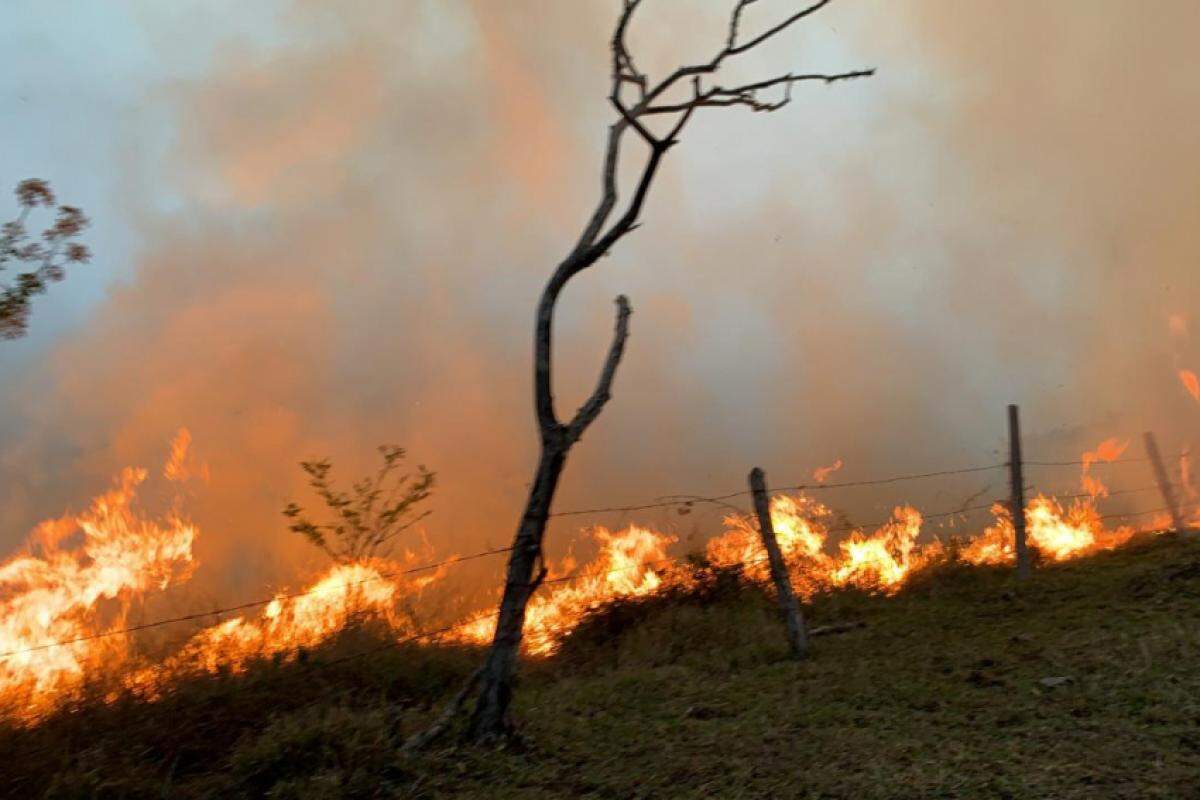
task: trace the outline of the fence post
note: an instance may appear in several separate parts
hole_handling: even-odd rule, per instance
[[[1007,406],[1010,450],[1011,503],[1010,508],[1014,530],[1017,578],[1025,581],[1030,575],[1030,564],[1026,538],[1026,529],[1024,489],[1018,407],[1014,403]]]
[[[1175,495],[1168,478],[1154,434],[1148,431],[1143,434],[1145,448],[1165,505],[1169,512],[1174,530],[1182,531],[1184,526]]]
[[[771,520],[763,470],[756,467],[750,473],[749,482],[758,519],[760,532],[768,557],[771,574],[776,588],[780,606],[784,616],[793,656],[799,661],[807,656],[807,636],[802,613],[792,587],[789,575],[776,539]]]

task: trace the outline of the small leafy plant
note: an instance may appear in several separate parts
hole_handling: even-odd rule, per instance
[[[290,520],[289,529],[303,536],[339,563],[348,563],[386,555],[398,536],[432,512],[417,508],[431,496],[437,475],[419,464],[415,473],[398,471],[407,453],[403,448],[393,445],[383,445],[378,448],[384,463],[374,474],[354,483],[349,493],[335,488],[331,476],[332,465],[328,459],[301,462],[301,467],[309,477],[309,484],[334,516],[333,521],[325,523],[314,522],[298,504],[290,502],[282,512]]]

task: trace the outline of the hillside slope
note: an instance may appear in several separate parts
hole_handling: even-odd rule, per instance
[[[1017,592],[1007,570],[943,568],[918,577],[898,597],[872,597],[846,591],[820,598],[809,610],[811,626],[859,625],[815,638],[812,660],[801,664],[786,661],[783,634],[769,597],[732,579],[693,594],[619,604],[586,620],[556,658],[531,664],[517,696],[523,741],[504,750],[481,751],[447,742],[418,757],[398,756],[398,743],[431,716],[480,656],[462,649],[415,647],[347,658],[378,641],[369,630],[353,631],[294,665],[261,664],[247,675],[197,679],[153,705],[84,703],[33,730],[0,732],[0,787],[11,797],[632,797],[993,798],[1200,797],[1200,536],[1142,536],[1118,551],[1040,569],[1031,584]]]

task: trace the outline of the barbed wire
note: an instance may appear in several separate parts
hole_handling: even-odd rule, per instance
[[[632,564],[612,569],[600,570],[577,570],[562,576],[543,580],[539,586],[563,583],[585,578],[606,576],[666,564],[675,564],[682,563],[680,557],[664,557],[666,558]],[[978,505],[954,510],[921,515],[922,521],[966,514],[971,512],[991,509],[997,504],[1007,504],[1007,499],[999,499],[985,505]],[[885,525],[901,522],[893,517],[886,520],[861,524],[827,528],[821,530],[826,534],[859,531],[869,528],[879,528]],[[1101,515],[1098,519],[1108,519],[1122,517],[1137,516],[1168,511],[1169,507],[1164,507],[1135,512]],[[749,566],[767,561],[767,557],[757,559],[732,561],[718,566]],[[1181,509],[1200,505],[1199,501],[1180,505]],[[1126,494],[1142,490],[1124,490]],[[1118,493],[1113,491],[1110,496]]]
[[[205,611],[192,613],[73,638],[0,653],[0,660],[43,650],[119,636],[125,636],[155,628],[213,617],[268,605],[273,602],[296,599],[322,591],[319,586],[302,591],[275,594],[270,597]],[[801,484],[773,488],[771,494],[790,492],[884,485],[916,480],[984,472],[1009,467],[1008,462],[958,469],[906,474],[880,478],[827,483]],[[745,516],[749,513],[723,501],[752,494],[750,489],[710,497],[697,495],[676,495],[665,501],[635,505],[555,512],[549,517],[561,517],[619,511],[634,511],[658,508],[685,506],[700,502],[726,505]],[[513,546],[491,549],[465,556],[453,556],[439,561],[410,568],[382,572],[367,578],[341,584],[350,587],[436,569],[511,551]],[[969,513],[993,508],[998,503],[1006,503],[1003,498],[987,503],[921,515],[923,521],[965,515]],[[826,534],[858,531],[867,528],[877,528],[897,522],[894,516],[885,520],[862,524],[854,524],[824,528]],[[542,584],[556,584],[587,576],[581,571],[568,575],[546,580]],[[1156,513],[1170,510],[1164,507],[1140,512],[1104,515],[1100,519]],[[1148,491],[1159,487],[1150,486],[1108,492],[1107,497]],[[1083,461],[1063,462],[1031,462],[1022,463],[1034,466],[1057,466],[1080,465]],[[627,567],[621,569],[635,569],[678,559],[670,558]],[[1106,464],[1144,462],[1145,458],[1093,462]],[[1081,494],[1056,496],[1060,499],[1073,499],[1093,495]],[[419,634],[424,637],[438,631]]]
[[[385,643],[377,647],[328,660],[308,662],[314,666],[328,667],[365,657],[420,640],[449,633],[455,630],[468,627],[486,619],[499,617],[499,611],[491,611],[432,630],[417,633]],[[587,572],[579,571],[566,575],[542,581],[539,586],[552,585],[588,577],[607,576],[637,569],[644,569],[664,564],[679,564],[680,558],[668,557],[607,570]],[[769,555],[758,558],[741,560],[719,566],[728,567],[748,567],[769,562]],[[943,517],[971,511],[991,508],[992,504],[953,511],[941,512],[937,514],[922,515],[924,519]],[[1168,511],[1168,507],[1159,508],[1125,514],[1115,514],[1101,515],[1100,519],[1143,515]],[[1180,505],[1179,509],[1200,506],[1200,501]],[[869,523],[864,526],[854,526],[854,529],[879,526],[887,523]],[[1126,494],[1146,489],[1124,490]],[[840,529],[830,528],[825,533],[832,533]]]
[[[1092,498],[1098,500],[1150,491],[1159,491],[1160,487],[1156,484],[1133,489],[1107,490],[1103,493],[1082,492],[1074,493],[1040,492],[1049,496],[1056,500],[1069,500],[1087,498]],[[1168,486],[1174,488],[1183,488],[1181,484],[1172,483]],[[1037,492],[1036,487],[1027,487],[1027,491],[1033,490]]]
[[[1097,518],[1102,520],[1107,519],[1122,518],[1147,515],[1157,513],[1168,513],[1172,510],[1170,506],[1162,506],[1162,507],[1133,512],[1112,513],[1104,515],[1101,515]],[[1179,504],[1176,509],[1181,512],[1187,508],[1195,508],[1200,507],[1200,502],[1192,502]]]
[[[543,580],[541,585],[563,583],[582,578],[604,576],[667,563],[680,563],[680,557],[668,557],[663,559],[628,565],[611,570],[602,570],[596,571],[578,570],[563,576]],[[825,534],[859,531],[869,528],[877,529],[885,525],[901,522],[893,516],[886,520],[868,523],[839,526],[819,529]],[[976,511],[991,509],[997,500],[985,505],[979,505],[929,514],[921,514],[922,520],[935,519],[963,515]],[[735,561],[720,566],[748,566],[760,562],[764,559],[755,559],[750,561]]]
[[[795,486],[778,487],[772,491],[777,492],[804,489],[830,489],[889,484],[929,478],[976,473],[1009,468],[1008,462],[990,465],[912,474],[905,474],[883,478],[836,482],[821,482],[813,484],[799,484]]]
[[[1022,460],[1022,466],[1049,467],[1082,466],[1086,463],[1090,466],[1101,466],[1140,463],[1145,463],[1151,460],[1147,457],[1134,457],[1130,458],[1120,458],[1109,461],[1101,460],[1095,460],[1086,462],[1082,460],[1062,461],[1048,461]]]
[[[276,594],[269,598],[255,600],[231,606],[183,615],[96,633],[67,640],[51,642],[12,651],[0,652],[0,660],[52,648],[73,645],[101,639],[131,634],[168,625],[177,624],[265,606],[277,600],[290,600],[314,594],[322,589],[314,587],[303,591]],[[506,547],[489,550],[466,556],[455,556],[441,561],[409,568],[378,573],[372,577],[338,584],[342,587],[351,587],[421,572],[511,551],[513,547]]]
[[[264,598],[225,607],[187,614],[95,633],[66,640],[61,640],[0,653],[0,660],[53,648],[75,645],[97,640],[128,635],[170,625],[209,618],[265,606],[273,602],[295,599],[313,594],[321,590],[315,587],[302,591],[276,594],[269,598]],[[371,577],[339,584],[343,587],[352,587],[417,573],[511,551],[512,546],[493,549],[466,556],[456,556],[432,563],[404,569],[382,572]],[[988,507],[990,504],[938,514],[924,515],[925,519],[938,518]],[[827,534],[870,527],[878,527],[887,522],[827,529]],[[570,575],[546,581],[543,583],[559,583],[574,579],[581,575]]]
[[[1009,467],[1008,463],[922,473],[905,474],[881,478],[850,481],[806,483],[770,488],[769,494],[799,491],[813,491],[889,484],[937,477],[984,472]],[[674,507],[690,502],[720,503],[733,498],[750,495],[752,490],[744,489],[733,492],[711,496],[693,495],[677,495],[667,496],[654,502],[636,505],[606,507],[552,512],[548,517],[561,517],[613,512],[624,512]]]

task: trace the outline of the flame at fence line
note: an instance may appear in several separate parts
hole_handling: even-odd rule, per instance
[[[402,639],[422,630],[411,602],[445,575],[448,567],[404,575],[416,563],[433,559],[432,551],[406,552],[396,559],[336,564],[299,591],[280,593],[224,619],[213,618],[155,659],[138,650],[136,637],[122,634],[132,610],[157,591],[187,580],[198,566],[191,550],[199,531],[174,506],[158,521],[136,509],[136,489],[148,477],[145,470],[128,469],[84,513],[42,523],[24,551],[0,564],[0,653],[0,709],[7,717],[30,724],[78,694],[93,679],[104,677],[111,697],[127,690],[152,701],[183,675],[243,671],[257,659],[292,660],[360,619],[373,618]],[[899,504],[876,530],[850,524],[829,505],[803,493],[774,495],[769,506],[777,538],[799,596],[851,586],[869,592],[894,593],[923,567],[952,558],[978,565],[1013,562],[1013,533],[1009,508],[999,502],[991,508],[994,521],[976,536],[919,541],[925,520],[917,507]],[[552,566],[545,586],[527,608],[524,647],[533,656],[550,655],[588,612],[616,599],[646,596],[666,587],[687,588],[696,572],[668,553],[677,538],[633,523],[617,532],[599,526],[589,531],[598,555],[582,566],[570,557]],[[1039,493],[1025,508],[1029,542],[1046,560],[1061,561],[1120,545],[1134,533],[1133,527],[1106,528],[1095,504],[1108,490],[1091,472],[1093,464],[1118,460],[1129,444],[1112,437],[1082,455],[1081,480],[1085,493],[1066,504]],[[755,519],[737,513],[723,518],[724,532],[707,542],[703,556],[711,566],[741,571],[750,579],[766,579],[768,568]],[[207,474],[190,456],[190,434],[181,429],[162,475],[174,484]],[[495,620],[487,616],[454,628],[445,638],[477,645],[491,641]],[[960,514],[947,521],[956,527],[967,519]]]
[[[582,616],[602,603],[619,598],[644,596],[660,588],[671,569],[666,550],[677,540],[673,537],[631,524],[618,533],[599,526],[590,533],[600,548],[599,554],[582,572],[578,579],[558,584],[551,583],[552,590],[531,599],[526,612],[523,645],[528,654],[542,655],[552,652],[561,638]],[[491,642],[495,626],[495,619],[485,618],[471,623],[454,632],[451,638],[472,643]],[[569,575],[575,565],[572,558],[558,566],[558,571]],[[552,574],[547,580],[557,580]]]
[[[198,672],[242,672],[252,661],[269,656],[280,656],[282,660],[292,660],[302,650],[316,646],[343,629],[357,617],[369,616],[382,620],[400,636],[415,633],[414,621],[402,603],[404,589],[413,592],[441,576],[436,574],[408,583],[391,576],[385,563],[338,564],[319,580],[292,596],[280,595],[266,604],[256,616],[237,616],[211,626],[192,636],[177,651],[161,663],[144,667],[128,676],[122,684],[148,697],[155,697],[165,681]]]
[[[198,531],[184,518],[172,512],[160,521],[141,516],[135,505],[137,487],[147,478],[146,470],[126,469],[120,473],[113,488],[97,497],[86,512],[43,523],[33,533],[24,551],[0,564],[0,652],[12,654],[0,661],[0,703],[25,715],[36,715],[81,685],[89,670],[121,668],[129,656],[122,639],[104,636],[125,627],[132,607],[149,593],[187,579],[195,565],[191,549]],[[175,440],[179,464],[186,460],[187,436],[183,431]],[[69,642],[63,646],[44,647],[52,642]]]
[[[1083,490],[1094,498],[1107,497],[1108,490],[1101,480],[1089,473],[1092,465],[1098,463],[1110,463],[1120,458],[1129,446],[1129,440],[1121,442],[1116,436],[1103,441],[1093,450],[1084,452],[1081,457],[1082,465],[1081,483]]]
[[[813,470],[812,475],[813,479],[820,483],[827,481],[830,475],[840,470],[843,466],[843,460],[839,458],[831,465],[819,467]]]

